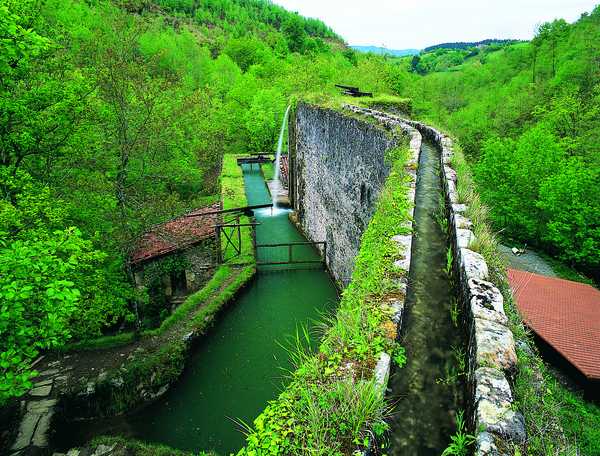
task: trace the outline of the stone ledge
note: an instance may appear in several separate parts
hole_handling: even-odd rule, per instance
[[[492,321],[506,326],[508,323],[508,319],[505,313],[503,303],[503,297],[500,291],[490,282],[477,279],[470,279],[468,282],[468,294],[471,314],[473,318],[478,318]]]
[[[509,384],[503,373],[498,370],[484,367],[475,370],[475,393],[474,398],[476,406],[475,426],[488,432],[515,442],[523,442],[525,438],[525,429],[523,416],[518,412],[512,411],[513,398]]]

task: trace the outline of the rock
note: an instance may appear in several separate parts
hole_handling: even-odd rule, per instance
[[[48,447],[48,433],[53,412],[52,410],[49,410],[47,414],[43,415],[40,419],[35,430],[32,442],[35,446],[43,448]]]
[[[71,449],[67,452],[67,456],[80,456],[80,450],[76,448],[75,449]]]
[[[38,422],[41,416],[39,413],[28,412],[21,421],[17,437],[10,450],[16,451],[20,450],[30,445],[35,430]]]
[[[449,200],[451,204],[458,204],[459,200],[459,198],[455,182],[451,180],[447,180],[446,183],[446,192],[448,199]]]
[[[375,368],[375,381],[377,385],[381,388],[381,392],[383,393],[387,385],[390,369],[391,362],[391,358],[388,353],[382,352]]]
[[[29,391],[29,395],[36,397],[45,397],[50,395],[52,388],[52,383],[49,384],[41,386],[37,386],[33,388]]]
[[[489,276],[487,265],[482,255],[479,254],[466,248],[460,248],[460,252],[461,278],[465,281],[472,279],[486,280]]]
[[[30,401],[27,406],[27,411],[32,413],[41,414],[47,413],[51,409],[56,405],[57,401],[56,399],[45,399],[47,400]]]
[[[35,382],[34,385],[36,387],[50,385],[52,385],[53,381],[52,379],[47,379],[37,382]]]
[[[472,229],[473,225],[472,221],[468,218],[464,216],[460,213],[456,213],[455,215],[454,213],[454,227],[458,229],[460,228],[465,229]]]
[[[474,318],[486,319],[504,325],[508,325],[508,319],[504,311],[503,301],[503,297],[500,291],[491,283],[483,280],[475,279],[468,280],[468,295],[470,299],[470,307],[471,313]]]
[[[512,374],[516,371],[517,359],[513,335],[511,331],[504,325],[486,319],[478,318],[474,318],[473,326],[474,336],[476,366],[481,367],[486,366],[500,369]]]
[[[93,456],[105,456],[111,454],[111,452],[115,449],[116,445],[115,443],[111,446],[100,444],[96,449],[92,455]]]
[[[467,205],[463,204],[453,204],[451,205],[453,213],[463,213],[467,211],[468,207]]]
[[[404,302],[401,300],[395,299],[388,303],[392,313],[391,319],[396,325],[400,325],[402,320],[402,316],[404,309]]]
[[[476,239],[476,238],[473,232],[467,229],[457,228],[456,231],[456,241],[458,249],[464,248],[468,248]]]
[[[457,182],[457,175],[455,170],[449,166],[445,165],[443,168],[444,176],[446,180]]]
[[[192,339],[193,341],[194,332],[192,331],[186,334],[182,337],[182,341],[187,344],[191,343]]]
[[[489,368],[479,368],[475,373],[475,392],[476,414],[476,427],[481,427],[486,431],[519,443],[525,440],[526,434],[524,420],[522,414],[511,409],[513,399],[509,384],[503,373],[498,370]]]
[[[490,433],[486,432],[482,432],[477,435],[476,445],[475,456],[506,456],[499,452],[495,443],[494,438]]]
[[[60,372],[59,371],[58,369],[48,369],[39,373],[39,376],[51,376],[56,374]]]

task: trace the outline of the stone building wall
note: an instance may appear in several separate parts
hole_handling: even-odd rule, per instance
[[[215,240],[212,238],[208,238],[194,245],[188,247],[181,251],[177,251],[167,255],[145,261],[136,267],[134,274],[136,285],[139,287],[148,287],[150,278],[144,271],[151,264],[162,261],[172,256],[181,256],[186,265],[184,273],[185,286],[186,286],[185,294],[193,293],[203,287],[210,279],[213,275],[216,263],[215,246]],[[162,278],[165,296],[170,297],[176,294],[170,274],[165,274]]]
[[[383,127],[333,110],[300,103],[295,113],[290,119],[290,195],[300,228],[311,241],[327,241],[326,262],[330,271],[338,283],[345,286],[349,283],[354,266],[354,259],[359,250],[361,236],[374,212],[377,199],[391,169],[385,161],[386,152],[398,144],[398,139]]]

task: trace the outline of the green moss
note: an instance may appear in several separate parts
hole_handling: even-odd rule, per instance
[[[412,113],[412,103],[411,99],[398,97],[391,95],[384,94],[369,98],[360,98],[355,101],[355,105],[358,101],[358,105],[365,107],[391,112],[393,114],[400,114],[408,116]]]
[[[221,188],[223,209],[228,209],[247,206],[248,204],[245,192],[243,172],[241,168],[237,163],[237,159],[241,156],[229,154],[224,156],[221,177]],[[223,245],[223,257],[228,264],[245,264],[254,263],[254,252],[251,227],[241,228],[242,248],[241,254],[238,256],[232,246],[225,247],[225,242]],[[242,216],[239,223],[246,224],[250,222],[247,216]],[[227,221],[227,216],[224,217]]]
[[[275,168],[273,163],[262,163],[261,167],[265,181],[274,180]]]
[[[162,445],[152,444],[135,440],[122,437],[116,437],[102,436],[94,439],[90,445],[91,449],[94,450],[100,445],[105,445],[110,447],[114,447],[115,454],[121,454],[118,450],[122,450],[122,453],[131,456],[193,456],[193,453],[178,450]],[[213,454],[201,452],[198,456],[210,456]]]

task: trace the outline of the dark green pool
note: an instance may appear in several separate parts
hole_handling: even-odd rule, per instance
[[[270,400],[276,398],[285,382],[286,371],[291,368],[286,350],[281,347],[302,326],[308,325],[336,307],[338,297],[335,285],[323,268],[273,270],[274,266],[261,267],[255,278],[220,317],[219,321],[195,351],[181,379],[157,402],[130,416],[69,427],[68,437],[60,445],[66,448],[79,445],[92,436],[105,434],[124,435],[150,442],[165,444],[175,448],[197,452],[201,450],[214,450],[223,455],[238,451],[244,445],[244,437],[234,419],[240,419],[250,424]],[[289,220],[287,210],[274,214],[268,209],[255,214],[260,225],[256,229],[257,243],[276,243],[306,241]],[[243,169],[249,205],[256,205],[271,201],[260,170],[256,167]],[[294,254],[304,258],[317,258],[312,247],[303,247]]]

